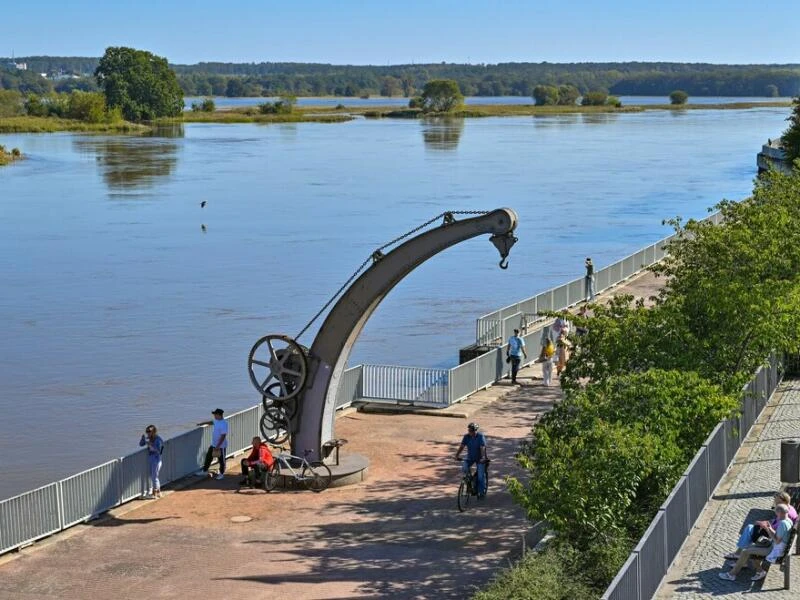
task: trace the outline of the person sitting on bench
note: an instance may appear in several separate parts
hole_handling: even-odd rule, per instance
[[[274,459],[267,445],[263,443],[259,436],[252,438],[252,449],[250,454],[245,458],[241,460],[241,466],[243,478],[239,485],[247,485],[254,486],[249,477],[251,468],[253,469],[255,481],[263,481],[264,474],[274,465]]]
[[[767,524],[766,531],[772,543],[770,547],[756,546],[749,546],[742,551],[734,567],[728,572],[719,573],[720,578],[734,582],[740,570],[753,558],[760,558],[765,557],[767,563],[774,564],[782,557],[786,549],[786,542],[794,525],[788,516],[789,508],[786,504],[778,504],[775,508],[775,512],[778,522],[777,527],[772,528],[772,524]],[[758,581],[766,577],[765,564],[759,559],[759,566],[751,580]]]
[[[753,544],[757,544],[761,538],[766,538],[767,543],[763,545],[769,546],[769,540],[767,530],[767,525],[776,530],[778,523],[778,519],[776,518],[769,522],[765,520],[746,525],[743,530],[737,543],[737,548],[736,552],[727,554],[723,557],[727,560],[738,560],[742,550]],[[797,523],[798,515],[795,509],[791,504],[791,498],[787,492],[777,492],[774,497],[774,505],[783,504],[787,505],[789,509],[788,516],[793,523]]]

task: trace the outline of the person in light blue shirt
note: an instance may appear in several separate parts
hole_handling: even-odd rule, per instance
[[[212,425],[212,443],[207,450],[203,468],[195,474],[202,477],[210,476],[209,469],[214,457],[218,457],[219,467],[219,472],[214,479],[223,480],[226,467],[226,455],[228,443],[227,439],[228,433],[228,423],[224,418],[224,411],[218,408],[211,412],[215,420],[203,423],[203,425]]]
[[[455,460],[461,460],[461,454],[466,449],[467,455],[462,464],[462,471],[467,474],[472,464],[477,464],[477,471],[478,487],[477,494],[479,499],[483,498],[487,492],[486,469],[487,458],[486,449],[486,443],[484,435],[478,431],[479,425],[473,422],[468,425],[468,433],[464,435],[455,456]]]
[[[519,335],[519,329],[514,329],[514,334],[509,339],[507,349],[507,362],[511,363],[511,384],[517,384],[517,375],[522,357],[527,358],[527,354],[525,348],[525,342]]]

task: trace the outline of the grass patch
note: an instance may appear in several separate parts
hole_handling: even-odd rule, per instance
[[[3,166],[15,161],[24,158],[21,152],[17,147],[7,151],[3,145],[0,145],[0,166]]]
[[[16,116],[12,117],[0,118],[0,133],[49,133],[62,131],[77,132],[139,133],[151,130],[150,126],[131,123],[126,121],[121,121],[110,123],[89,123],[84,121],[51,117]]]
[[[290,123],[304,122],[337,123],[349,121],[355,118],[350,114],[338,114],[330,110],[296,111],[285,114],[262,114],[255,106],[230,110],[210,112],[186,112],[180,118],[159,120],[157,124],[192,123]]]

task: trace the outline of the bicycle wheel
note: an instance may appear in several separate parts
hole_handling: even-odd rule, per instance
[[[301,472],[301,477],[305,484],[306,488],[316,493],[322,492],[329,487],[332,479],[332,475],[328,466],[321,462],[317,461],[304,466]]]
[[[283,409],[276,406],[270,406],[263,414],[260,421],[260,430],[264,438],[269,442],[276,444],[281,444],[287,441],[290,436],[290,430],[289,421]]]
[[[277,461],[273,463],[271,468],[267,470],[264,476],[264,487],[265,491],[269,492],[275,489],[280,471],[279,463]]]
[[[462,479],[458,491],[457,502],[459,511],[463,512],[467,509],[472,493],[471,485],[469,483],[466,479]]]

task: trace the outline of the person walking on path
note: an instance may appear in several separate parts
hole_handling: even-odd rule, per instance
[[[478,497],[480,499],[484,497],[487,491],[486,472],[487,453],[486,452],[486,443],[484,435],[479,432],[479,425],[473,422],[468,424],[468,432],[463,437],[460,445],[455,455],[455,460],[460,461],[462,452],[467,448],[467,455],[462,464],[462,473],[468,473],[471,465],[477,463]]]
[[[545,386],[550,386],[552,382],[553,361],[555,354],[555,347],[552,341],[548,336],[544,341],[541,352],[540,359],[542,366],[543,382]]]
[[[569,356],[569,351],[571,344],[567,337],[566,333],[562,332],[557,341],[556,346],[556,356],[557,362],[556,369],[558,378],[566,366]]]
[[[514,333],[509,339],[508,343],[506,360],[511,363],[511,384],[517,384],[517,375],[521,360],[523,356],[527,359],[527,355],[524,340],[519,335],[519,329],[514,329]]]
[[[161,497],[159,474],[162,464],[162,458],[164,443],[161,437],[157,435],[157,428],[153,425],[148,425],[139,442],[140,447],[147,446],[148,462],[149,490],[144,496],[146,499],[157,498]]]
[[[226,466],[226,451],[228,444],[227,438],[228,432],[228,422],[223,418],[224,412],[222,409],[218,408],[211,412],[215,420],[203,423],[204,425],[213,424],[212,439],[212,443],[207,451],[203,467],[196,475],[201,476],[209,476],[209,470],[213,458],[217,457],[219,465],[219,473],[214,477],[218,480],[223,480]]]
[[[594,266],[591,258],[587,257],[585,261],[585,267],[586,271],[585,278],[585,298],[588,303],[594,300],[595,295],[594,282],[595,284],[594,275]]]

